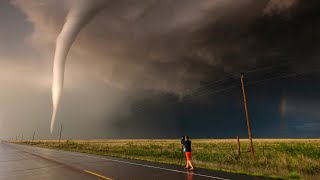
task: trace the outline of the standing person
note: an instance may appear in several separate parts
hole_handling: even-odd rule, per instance
[[[189,136],[185,136],[185,137],[181,139],[181,144],[183,144],[183,149],[185,153],[186,157],[186,161],[187,163],[185,169],[188,169],[192,171],[193,169],[194,171],[194,169],[191,162],[191,141],[189,140]],[[189,168],[190,166],[190,169]]]

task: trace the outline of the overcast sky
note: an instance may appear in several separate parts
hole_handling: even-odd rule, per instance
[[[68,12],[78,7],[78,2],[91,0],[1,0],[0,8],[0,138],[7,138],[19,136],[30,137],[35,130],[39,139],[56,138],[63,122],[65,138],[125,138],[131,137],[146,138],[171,138],[186,134],[195,137],[223,138],[239,136],[246,137],[246,125],[239,76],[241,72],[264,67],[276,66],[271,69],[261,70],[245,74],[246,83],[297,73],[301,75],[248,85],[248,99],[254,137],[319,137],[320,127],[320,94],[319,57],[320,37],[320,2],[316,0],[199,0],[105,0],[105,6],[81,31],[69,53],[65,74],[65,84],[55,130],[51,136],[49,129],[52,110],[51,90],[53,61],[56,39],[61,30]],[[203,85],[225,78],[231,75],[237,75],[227,80],[207,86]],[[206,95],[187,101],[182,101],[190,97],[190,93]],[[218,93],[206,93],[225,89],[229,89]]]

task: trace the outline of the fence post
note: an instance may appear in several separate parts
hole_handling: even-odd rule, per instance
[[[241,152],[240,151],[240,145],[239,136],[237,136],[237,145],[238,149],[238,153],[239,157]]]
[[[59,147],[60,145],[61,137],[62,133],[62,129],[63,125],[61,124],[60,132],[59,139]]]

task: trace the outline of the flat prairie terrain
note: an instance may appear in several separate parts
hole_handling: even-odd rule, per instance
[[[255,160],[252,159],[252,155],[249,151],[249,140],[245,139],[240,139],[240,154],[238,154],[237,139],[192,139],[192,159],[196,168],[204,168],[266,177],[271,177],[281,179],[320,179],[320,139],[253,139],[255,156]],[[56,140],[37,140],[32,143],[30,141],[16,142],[35,146],[73,151],[94,154],[150,161],[180,165],[184,165],[184,155],[181,151],[180,139],[123,139],[119,140],[111,139],[97,139],[95,140],[64,140],[60,143]]]

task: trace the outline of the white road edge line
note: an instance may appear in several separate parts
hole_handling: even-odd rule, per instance
[[[51,150],[59,152],[59,153],[70,154],[86,157],[100,159],[108,161],[111,161],[121,163],[128,164],[145,167],[151,168],[164,170],[174,172],[186,174],[190,174],[203,177],[214,179],[223,180],[231,180],[229,179],[219,177],[211,176],[202,174],[192,173],[187,172],[178,170],[171,169],[154,166],[142,164],[125,161],[118,160],[106,158],[98,156],[87,155],[83,153],[77,152],[71,152],[63,150],[52,149],[36,147],[37,148],[41,149],[42,150]],[[35,147],[30,147],[30,149],[35,148]]]
[[[111,161],[122,163],[124,163],[134,165],[146,167],[151,168],[164,170],[169,171],[181,173],[188,174],[188,173],[188,172],[177,170],[165,168],[155,166],[147,165],[136,163],[124,161],[117,160],[105,158],[99,157],[89,156],[85,155],[83,156],[89,157],[101,159]],[[231,179],[227,179],[218,177],[211,176],[200,174],[193,173],[189,173],[190,174],[191,174],[204,177],[215,179],[224,180],[229,180]]]
[[[94,156],[88,155],[82,153],[74,152],[70,152],[62,150],[59,150],[53,149],[61,153],[70,154],[86,157],[94,158],[99,159],[116,162],[121,163],[129,164],[139,166],[151,168],[164,170],[174,172],[186,174],[190,174],[203,177],[214,179],[225,180],[231,180],[229,179],[218,177],[211,176],[202,174],[192,173],[187,172],[178,170],[171,169],[154,166],[142,164],[125,161],[118,160],[106,158],[98,156]],[[50,150],[52,150],[51,148]]]

